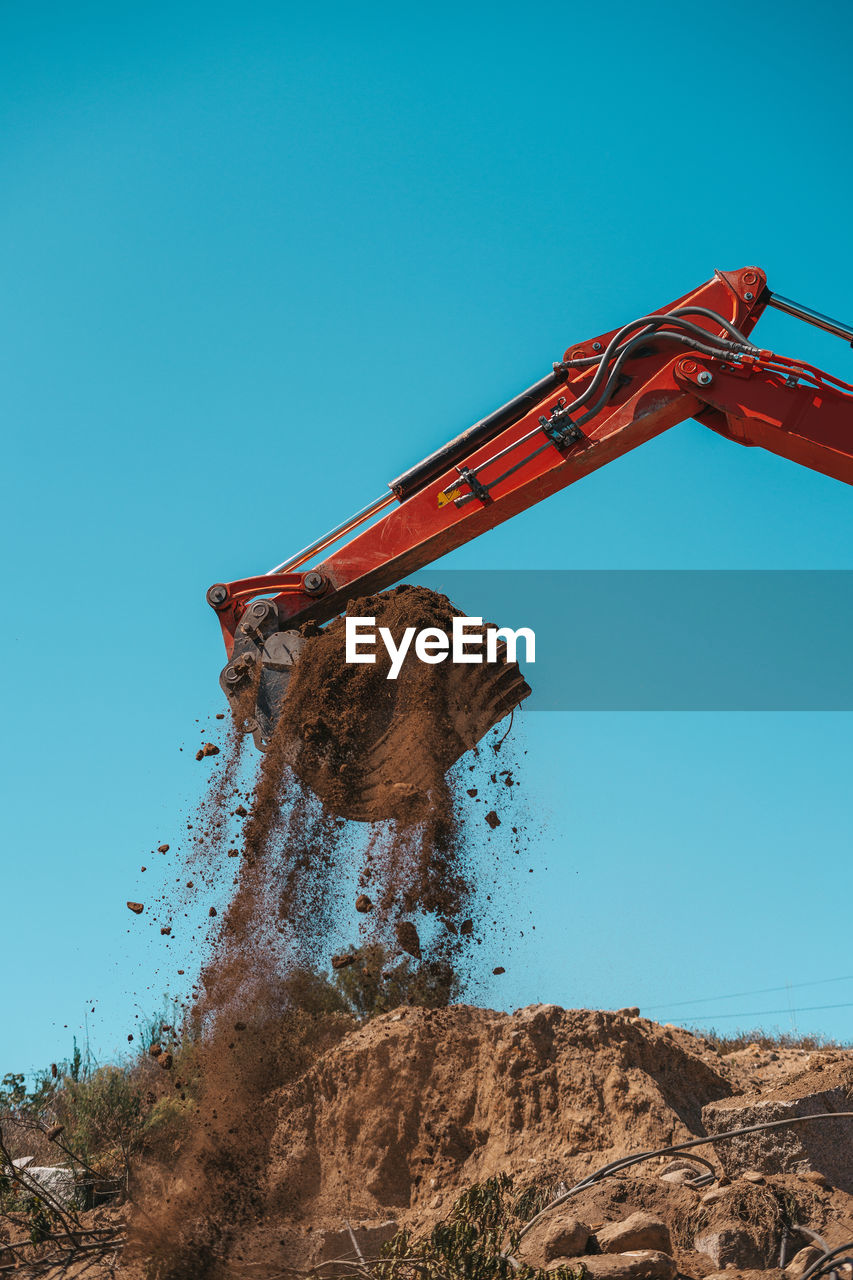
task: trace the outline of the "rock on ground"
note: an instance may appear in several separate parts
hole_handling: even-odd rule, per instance
[[[597,1232],[596,1237],[602,1253],[625,1253],[637,1250],[652,1250],[670,1254],[672,1250],[672,1242],[669,1228],[662,1220],[650,1214],[639,1211],[618,1222],[613,1223]]]
[[[736,1176],[750,1170],[766,1174],[813,1172],[824,1176],[830,1184],[853,1193],[853,1117],[803,1123],[743,1136],[716,1145],[716,1155],[728,1176]],[[769,1093],[715,1100],[705,1106],[702,1117],[710,1134],[761,1123],[827,1112],[853,1111],[853,1067],[843,1063],[828,1070],[822,1066],[797,1074]]]
[[[646,1250],[622,1254],[587,1255],[582,1257],[554,1259],[549,1265],[548,1270],[555,1270],[562,1266],[570,1266],[575,1269],[582,1265],[585,1273],[594,1280],[676,1280],[678,1268],[673,1258],[661,1252]]]
[[[800,1280],[805,1273],[823,1254],[823,1250],[815,1245],[808,1245],[800,1250],[793,1256],[784,1269],[785,1280]]]
[[[697,1235],[693,1240],[696,1251],[709,1257],[716,1268],[723,1269],[733,1266],[762,1269],[768,1260],[755,1236],[747,1226],[737,1221],[727,1222],[716,1221],[711,1228]]]
[[[543,1268],[555,1258],[575,1257],[584,1253],[588,1246],[591,1234],[589,1227],[574,1217],[568,1208],[557,1208],[535,1225],[522,1239],[517,1255],[520,1260],[531,1266]]]

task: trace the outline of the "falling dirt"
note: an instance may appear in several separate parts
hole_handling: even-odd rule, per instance
[[[237,868],[229,902],[208,920],[209,946],[188,1024],[192,1069],[200,1083],[195,1122],[171,1169],[150,1167],[131,1229],[130,1255],[145,1259],[153,1280],[200,1280],[240,1273],[240,1239],[266,1222],[269,1147],[279,1121],[276,1092],[293,1085],[322,1053],[340,1041],[356,1024],[321,974],[327,969],[359,972],[361,981],[381,986],[399,962],[416,963],[423,990],[452,988],[452,975],[465,974],[481,938],[475,938],[477,843],[468,836],[460,808],[462,788],[448,783],[444,767],[460,753],[458,689],[449,697],[447,681],[431,678],[437,668],[416,662],[396,693],[401,728],[393,748],[429,761],[429,769],[409,791],[387,772],[362,769],[378,737],[387,736],[391,708],[383,664],[345,666],[341,620],[309,639],[296,666],[283,715],[262,759],[251,793],[240,793],[243,739],[232,732],[207,795],[192,822],[193,848],[182,893],[222,883],[223,867]],[[375,616],[396,633],[406,626],[449,626],[455,610],[445,598],[420,588],[398,589],[350,606],[360,616]],[[356,795],[366,787],[370,816],[389,810],[389,788],[396,819],[367,827],[348,823],[338,815],[357,806]],[[347,950],[332,953],[344,919],[358,940]],[[297,776],[289,765],[296,733],[307,743]],[[329,803],[321,804],[305,780],[316,782]]]

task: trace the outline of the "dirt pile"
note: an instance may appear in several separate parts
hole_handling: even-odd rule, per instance
[[[721,1061],[690,1036],[670,1034],[646,1020],[599,1012],[566,1011],[553,1006],[533,1006],[512,1016],[465,1005],[442,1010],[406,1009],[378,1018],[350,1035],[277,1098],[278,1122],[270,1150],[268,1194],[281,1213],[298,1222],[331,1214],[365,1218],[432,1212],[447,1206],[461,1188],[497,1173],[575,1176],[613,1156],[687,1138],[701,1132],[701,1106],[730,1094],[733,1088]]]
[[[707,1134],[703,1116],[740,1102],[738,1073],[702,1038],[631,1015],[534,1005],[511,1015],[466,1005],[437,1010],[399,1009],[351,1032],[276,1097],[277,1124],[270,1144],[264,1193],[282,1265],[305,1266],[339,1255],[344,1222],[357,1223],[364,1242],[391,1234],[394,1223],[419,1235],[446,1218],[460,1193],[499,1175],[512,1174],[517,1188],[535,1187],[544,1201],[612,1159]],[[642,1273],[649,1280],[665,1280],[676,1272],[701,1278],[726,1266],[767,1270],[776,1266],[784,1240],[788,1260],[809,1242],[797,1223],[837,1241],[853,1235],[853,1198],[806,1164],[795,1174],[757,1166],[730,1172],[722,1150],[705,1146],[696,1153],[711,1165],[662,1156],[581,1192],[568,1206],[576,1227],[557,1230],[563,1252],[570,1235],[590,1274],[620,1280]],[[807,1076],[793,1068],[786,1092],[811,1089],[814,1075],[833,1074],[815,1054]],[[247,1257],[271,1244],[268,1231],[243,1242]],[[535,1255],[544,1227],[530,1242],[524,1259],[541,1267],[553,1260]],[[838,1068],[847,1078],[853,1054],[842,1053]],[[634,1250],[653,1255],[640,1264]]]

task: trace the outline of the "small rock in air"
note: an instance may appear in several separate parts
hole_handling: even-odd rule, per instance
[[[422,954],[419,936],[416,927],[412,922],[403,920],[396,923],[395,930],[397,941],[402,950],[419,960]]]
[[[137,902],[128,901],[126,905],[131,912],[138,915],[144,911],[144,904]]]

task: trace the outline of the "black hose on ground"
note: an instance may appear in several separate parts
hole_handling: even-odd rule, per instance
[[[703,1145],[712,1145],[736,1137],[791,1125],[826,1119],[853,1118],[853,1111],[838,1111],[791,1117],[780,1120],[764,1122],[705,1137],[693,1139],[684,1143],[671,1145],[621,1158],[610,1162],[583,1179],[553,1201],[524,1225],[519,1234],[519,1240],[550,1212],[580,1192],[618,1171],[663,1155],[675,1154]],[[819,1259],[803,1276],[800,1280],[814,1280],[817,1270],[826,1259]],[[828,1259],[853,1246],[849,1243],[837,1248],[827,1255]]]

